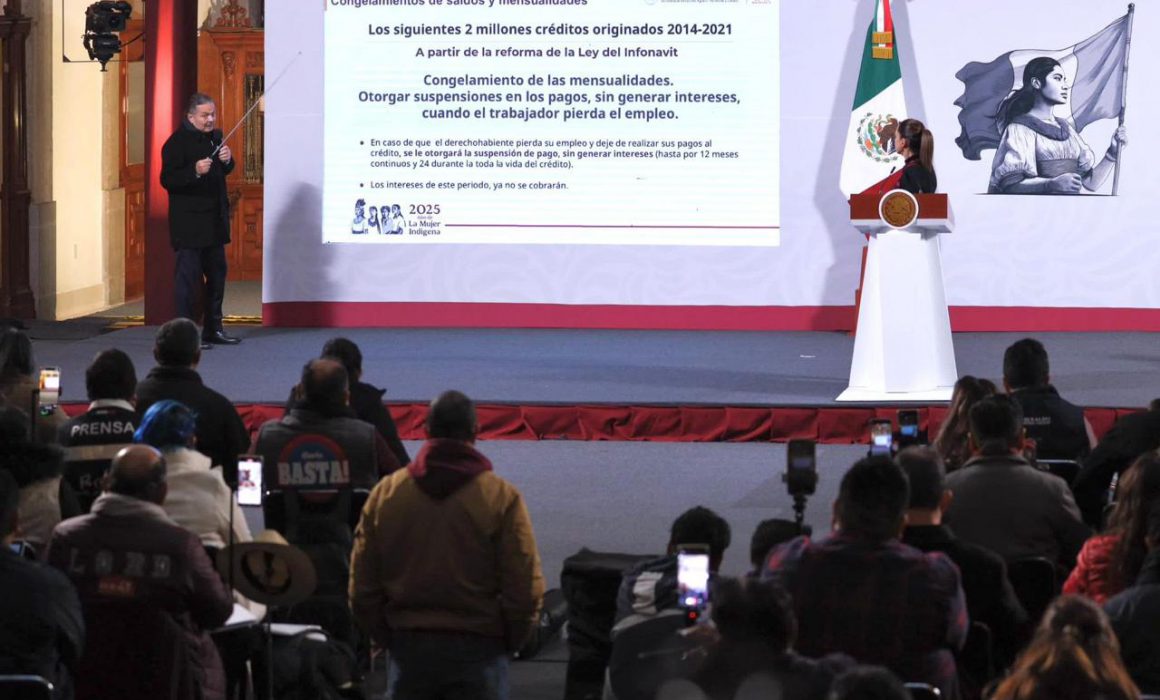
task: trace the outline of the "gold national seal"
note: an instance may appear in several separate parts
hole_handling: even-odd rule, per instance
[[[913,195],[903,190],[895,190],[885,195],[880,204],[880,213],[883,221],[893,228],[898,229],[904,229],[912,225],[917,218],[918,212],[917,202]]]

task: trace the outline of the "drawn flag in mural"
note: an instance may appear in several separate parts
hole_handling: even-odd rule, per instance
[[[893,135],[897,125],[907,114],[897,47],[897,37],[890,0],[878,0],[875,15],[868,28],[840,174],[840,188],[846,196],[861,192],[889,175],[893,170],[902,165],[902,160],[894,151]]]
[[[1026,67],[1034,59],[1045,57],[1054,58],[1065,73],[1070,90],[1070,99],[1054,108],[1055,116],[1071,123],[1075,131],[1082,131],[1090,122],[1119,116],[1123,107],[1126,69],[1131,28],[1131,11],[1096,34],[1073,46],[1059,50],[1012,50],[987,63],[970,62],[954,75],[964,83],[964,94],[953,103],[961,109],[958,117],[962,130],[956,141],[967,159],[980,160],[982,150],[998,148],[1003,135],[998,112],[1005,98],[1022,87]]]

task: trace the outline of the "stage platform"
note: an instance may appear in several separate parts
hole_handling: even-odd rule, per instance
[[[515,439],[637,439],[699,441],[759,441],[806,437],[841,443],[860,439],[869,416],[894,413],[896,406],[836,404],[835,397],[845,389],[854,338],[844,333],[821,333],[449,329],[287,329],[240,326],[230,330],[245,340],[240,346],[206,350],[199,370],[208,384],[245,408],[250,425],[271,416],[296,381],[303,363],[318,353],[327,338],[344,334],[362,347],[366,380],[389,390],[386,396],[405,436],[420,438],[423,407],[434,395],[448,388],[460,389],[479,402],[485,437]],[[1160,346],[1154,333],[1037,333],[1051,355],[1053,381],[1067,399],[1086,407],[1098,433],[1107,429],[1120,409],[1140,408],[1160,395]],[[142,377],[153,364],[151,350],[154,328],[140,327],[95,334],[85,324],[32,324],[37,363],[62,367],[63,402],[84,402],[83,368],[100,348],[119,347],[131,355]],[[958,373],[1000,379],[1003,349],[1024,335],[1012,333],[961,333],[954,336]],[[940,420],[943,404],[921,407],[925,419]]]

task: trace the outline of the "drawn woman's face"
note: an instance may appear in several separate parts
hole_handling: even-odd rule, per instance
[[[401,213],[400,206],[396,204],[397,205],[392,205],[391,210],[391,212],[393,216],[397,216],[401,215]]]
[[[1070,88],[1069,87],[1067,77],[1062,68],[1057,64],[1051,72],[1042,80],[1042,84],[1039,89],[1039,93],[1049,104],[1056,105],[1067,103]]]
[[[378,219],[378,213],[376,207],[370,206],[368,212],[368,218],[373,221]]]

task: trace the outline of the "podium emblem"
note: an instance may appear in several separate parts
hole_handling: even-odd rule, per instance
[[[896,229],[906,229],[913,225],[918,217],[919,209],[917,200],[913,194],[905,190],[897,189],[889,192],[882,197],[879,204],[879,216],[890,227]]]

